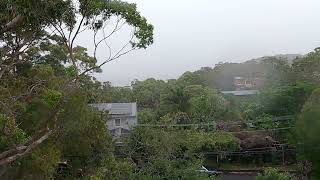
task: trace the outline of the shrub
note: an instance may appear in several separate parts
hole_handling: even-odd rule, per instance
[[[265,169],[263,173],[258,175],[256,179],[259,180],[292,180],[291,176],[287,173],[282,173],[280,172],[276,169],[270,168],[266,168],[268,169]]]

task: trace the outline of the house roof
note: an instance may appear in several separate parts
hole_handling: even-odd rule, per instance
[[[245,77],[236,76],[233,78],[237,80],[244,79],[263,79],[260,77]]]
[[[245,96],[258,94],[260,92],[257,90],[240,90],[236,91],[221,91],[221,93],[226,94],[232,94],[236,96]]]
[[[244,77],[241,77],[237,76],[235,77],[233,78],[235,79],[239,79],[237,80],[241,79],[244,79]]]
[[[109,114],[112,115],[121,115],[136,116],[137,114],[137,106],[135,102],[133,103],[102,103],[90,104],[90,106],[94,107],[102,111],[109,111]]]

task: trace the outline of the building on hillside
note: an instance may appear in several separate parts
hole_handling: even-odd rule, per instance
[[[264,85],[264,80],[263,78],[253,77],[242,77],[236,76],[238,77],[234,77],[234,85],[236,90],[249,90],[258,89]]]
[[[110,117],[107,122],[107,127],[114,139],[119,139],[123,136],[128,135],[133,128],[138,125],[137,110],[137,105],[134,101],[134,103],[104,103],[90,104],[90,106],[94,107],[101,111],[106,111],[109,113]]]

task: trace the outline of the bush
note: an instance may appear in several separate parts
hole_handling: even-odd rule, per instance
[[[256,179],[259,180],[292,180],[291,176],[287,173],[282,173],[277,170],[278,169],[269,168],[265,170],[264,170],[263,174],[259,174]]]

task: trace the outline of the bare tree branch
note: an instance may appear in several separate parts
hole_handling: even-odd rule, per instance
[[[6,158],[0,158],[0,166],[8,164],[21,157],[29,153],[33,149],[43,142],[44,141],[49,138],[49,137],[53,132],[53,130],[50,130],[47,132],[39,138],[26,147],[22,146],[21,148],[14,148],[17,150],[11,150],[4,152],[7,154],[2,153],[1,152],[0,157],[2,156]],[[16,153],[10,156],[6,156],[4,155],[8,155],[12,152],[14,152]]]
[[[35,148],[48,138],[56,131],[57,127],[57,120],[60,109],[63,103],[65,102],[63,98],[61,98],[58,103],[55,107],[51,114],[50,120],[53,122],[53,126],[50,128],[48,124],[46,130],[40,131],[45,133],[41,135],[36,135],[29,140],[28,142],[23,145],[20,145],[1,153],[0,154],[0,166],[2,166],[8,164],[21,157],[29,153],[33,149]]]
[[[135,47],[131,48],[131,49],[124,52],[123,51],[127,46],[131,44],[132,40],[133,40],[136,29],[134,29],[134,30],[129,41],[121,48],[118,51],[115,55],[111,57],[111,49],[110,47],[105,40],[108,39],[104,37],[99,43],[102,43],[100,42],[104,41],[108,47],[110,51],[109,53],[109,57],[103,62],[100,65],[92,67],[88,69],[87,69],[78,75],[80,76],[84,75],[86,73],[96,69],[100,68],[107,63],[117,59],[126,54],[127,54],[132,51],[138,49]],[[96,54],[96,50],[99,44],[96,43],[94,37],[95,48],[95,52]],[[115,32],[113,31],[112,31],[111,34]],[[108,37],[111,35],[109,34],[107,37]],[[95,37],[97,35],[93,36]],[[97,57],[95,56],[94,56],[95,58]]]
[[[68,43],[68,41],[61,26],[61,23],[58,27],[53,23],[50,24],[59,32],[59,33],[63,38],[64,39],[64,43],[66,46],[69,52],[70,59],[73,65],[76,69],[78,75],[77,65],[76,64],[76,60],[74,59],[73,50],[71,46],[70,47],[70,43]]]
[[[10,30],[15,28],[23,22],[25,18],[23,16],[19,15],[17,16],[8,23],[1,29],[0,30],[0,34],[2,34]]]
[[[82,18],[78,27],[73,38],[72,39],[71,43],[70,44],[71,49],[73,46],[73,44],[75,40],[79,33],[81,27],[85,18],[85,16],[82,16]],[[73,31],[70,31],[69,38],[69,42],[70,40],[71,32]]]
[[[105,45],[108,47],[109,51],[109,57],[106,59],[110,59],[112,55],[112,50],[108,43],[107,43],[106,39],[104,39]],[[105,38],[105,32],[103,28],[103,35]]]
[[[1,101],[0,100],[0,105],[5,112],[6,113],[13,117],[14,117],[14,114],[11,110],[8,105]]]
[[[35,89],[40,86],[44,84],[43,83],[46,81],[40,81],[36,83],[30,86],[29,85],[28,92],[25,93],[18,96],[13,96],[10,98],[14,101],[20,100],[22,99],[26,99],[32,95],[34,91],[36,91]]]
[[[101,42],[106,41],[106,39],[110,37],[112,35],[119,30],[118,26],[120,21],[121,21],[121,18],[118,18],[115,26],[111,32],[108,36],[107,35],[106,37],[104,32],[104,37],[99,41],[96,43],[96,36],[98,32],[98,30],[95,31],[94,36],[94,46],[95,44],[94,53],[94,58],[96,58],[96,53],[99,46]],[[104,31],[104,26],[103,29]]]

